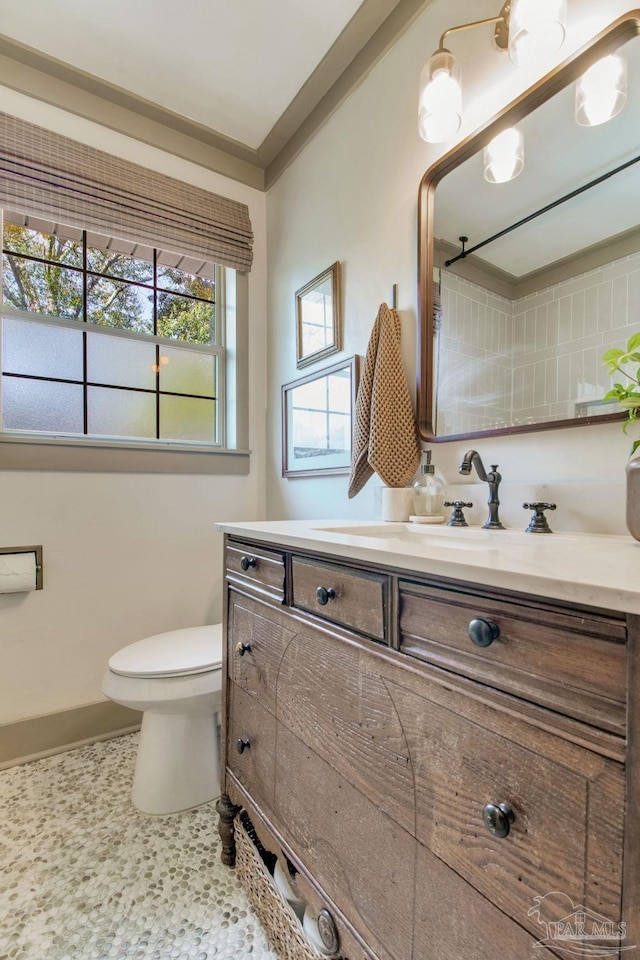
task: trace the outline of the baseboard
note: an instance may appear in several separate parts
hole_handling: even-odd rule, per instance
[[[139,729],[142,714],[110,701],[106,700],[72,709],[0,725],[0,769],[63,752],[79,746],[131,732]]]

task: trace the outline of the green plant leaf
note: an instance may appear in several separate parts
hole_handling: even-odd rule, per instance
[[[621,357],[625,356],[625,352],[618,348],[611,348],[604,353],[602,358],[604,364],[608,364],[617,363]]]
[[[631,353],[640,348],[640,331],[631,336],[627,342],[627,352]]]
[[[640,445],[640,439],[638,439],[634,441],[631,449],[630,456],[633,456]]]

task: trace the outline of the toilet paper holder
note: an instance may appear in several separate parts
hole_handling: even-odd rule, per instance
[[[0,547],[0,555],[27,553],[35,553],[36,578],[36,585],[35,589],[39,590],[43,589],[43,550],[42,545],[30,545],[32,546],[9,547]]]

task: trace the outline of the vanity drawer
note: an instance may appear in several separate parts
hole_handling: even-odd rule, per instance
[[[415,779],[417,840],[514,920],[540,937],[537,919],[528,915],[536,897],[559,891],[574,902],[617,923],[620,918],[622,875],[621,865],[624,810],[624,766],[540,730],[454,690],[440,689],[437,702],[390,683],[390,691],[409,745]],[[493,816],[506,821],[508,832],[502,837],[491,831],[484,818],[492,815],[487,806],[505,805],[505,814],[512,813],[512,822],[498,810]]]
[[[275,714],[277,679],[283,653],[295,635],[293,631],[274,619],[275,613],[274,609],[261,601],[238,594],[231,590],[229,597],[227,669],[231,680],[261,703],[270,713]]]
[[[494,599],[474,593],[400,581],[400,649],[403,653],[470,677],[622,736],[626,733],[626,625],[624,620],[589,610],[569,611],[552,605]],[[487,641],[487,646],[477,646],[470,637],[471,621],[484,621],[477,627],[476,639]],[[493,640],[487,624],[494,627],[497,634]]]
[[[258,702],[235,684],[229,684],[229,715],[227,741],[227,767],[257,803],[269,809],[273,809],[276,730],[275,718],[261,707]]]
[[[292,562],[292,605],[322,617],[327,620],[353,629],[383,643],[387,638],[386,620],[388,578],[383,575],[356,570],[317,560],[309,560],[293,557]]]
[[[225,565],[227,579],[240,585],[249,586],[255,591],[266,594],[280,602],[284,602],[285,568],[283,553],[229,540],[226,547]]]

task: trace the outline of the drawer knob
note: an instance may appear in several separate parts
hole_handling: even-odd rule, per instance
[[[253,557],[242,556],[240,561],[240,565],[243,571],[247,571],[251,568],[256,568],[256,559]]]
[[[470,638],[474,644],[479,647],[488,647],[500,636],[500,630],[497,624],[492,621],[480,618],[475,618],[470,621],[468,625],[468,633]]]
[[[336,592],[334,588],[326,588],[322,586],[319,586],[316,591],[316,595],[317,601],[320,605],[327,605],[328,601],[336,598]]]
[[[318,932],[323,945],[327,953],[334,954],[338,952],[340,945],[340,940],[339,935],[335,921],[328,909],[322,908],[317,917]]]
[[[236,651],[238,656],[242,657],[247,652],[251,651],[252,648],[251,643],[247,643],[240,641],[236,645]]]
[[[513,809],[506,803],[495,804],[489,803],[483,809],[483,821],[488,830],[495,836],[499,838],[504,838],[509,835],[511,824],[514,822],[515,816]]]
[[[236,741],[236,748],[238,753],[241,754],[246,750],[251,748],[251,741],[248,739],[238,738]]]

